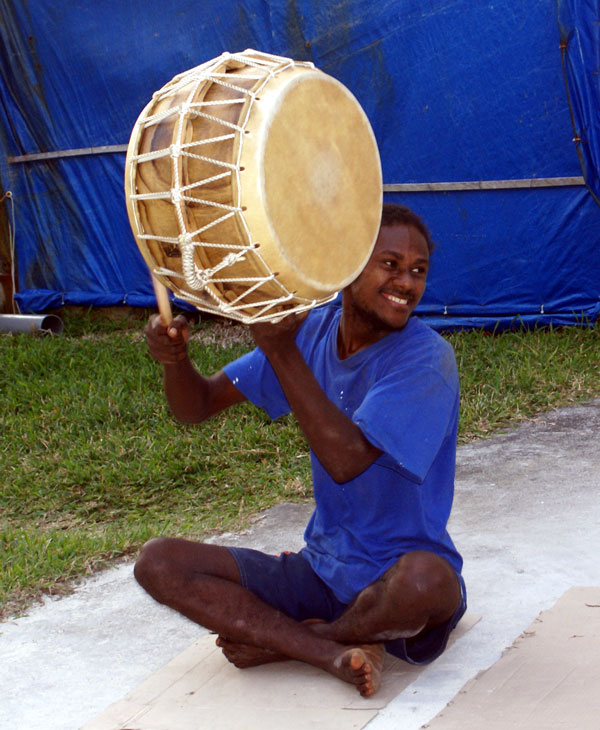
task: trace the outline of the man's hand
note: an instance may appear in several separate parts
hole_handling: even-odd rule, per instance
[[[265,354],[273,353],[282,348],[287,348],[294,340],[299,328],[308,315],[308,311],[298,314],[291,314],[276,322],[271,322],[257,323],[250,325],[250,331],[256,345],[262,349]]]
[[[174,318],[168,326],[163,325],[160,315],[155,314],[150,319],[145,329],[146,340],[151,354],[156,360],[164,365],[171,365],[183,361],[187,356],[187,345],[190,335],[189,327],[186,319],[181,315]]]

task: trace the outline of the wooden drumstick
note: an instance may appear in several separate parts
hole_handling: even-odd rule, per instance
[[[171,322],[173,318],[168,293],[168,289],[157,279],[153,273],[151,273],[152,281],[157,301],[158,309],[164,325],[168,326]]]

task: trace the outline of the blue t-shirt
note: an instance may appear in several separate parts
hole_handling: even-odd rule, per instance
[[[329,585],[341,602],[349,603],[359,591],[378,578],[406,552],[419,549],[432,551],[446,558],[459,574],[463,563],[446,529],[453,499],[459,400],[458,372],[452,347],[439,335],[413,316],[402,330],[394,332],[365,349],[341,361],[337,353],[337,337],[341,308],[333,303],[313,310],[300,328],[295,341],[325,394],[358,425],[368,440],[384,452],[369,468],[352,480],[339,484],[332,480],[311,450],[315,509],[305,531],[305,555],[318,575]],[[266,411],[273,420],[291,410],[271,366],[259,348],[224,367],[232,383],[252,402]]]

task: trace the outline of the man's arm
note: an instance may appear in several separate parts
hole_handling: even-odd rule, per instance
[[[175,418],[184,423],[199,423],[232,405],[245,401],[245,397],[232,383],[222,370],[210,377],[203,377],[193,366],[187,354],[187,342],[189,338],[189,328],[184,317],[178,316],[166,328],[162,323],[159,315],[154,315],[149,321],[145,331],[147,341],[150,352],[155,359],[163,365],[163,383],[168,404]]]
[[[295,335],[302,321],[299,317],[289,316],[277,324],[258,324],[250,326],[256,344],[261,348],[273,367],[283,391],[310,446],[325,469],[336,482],[342,483],[356,477],[372,464],[382,452],[368,441],[358,426],[327,397],[303,357],[294,340]]]

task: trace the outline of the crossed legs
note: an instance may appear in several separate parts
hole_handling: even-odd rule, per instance
[[[146,543],[134,568],[135,578],[153,598],[219,635],[218,643],[228,658],[238,666],[248,666],[285,658],[295,659],[319,667],[345,681],[352,683],[363,696],[368,697],[378,690],[384,653],[382,642],[395,638],[418,637],[452,617],[460,599],[460,590],[456,576],[447,562],[434,554],[422,551],[406,554],[377,581],[363,590],[341,616],[334,622],[298,622],[262,601],[242,586],[237,563],[227,548],[179,539],[159,538]]]

